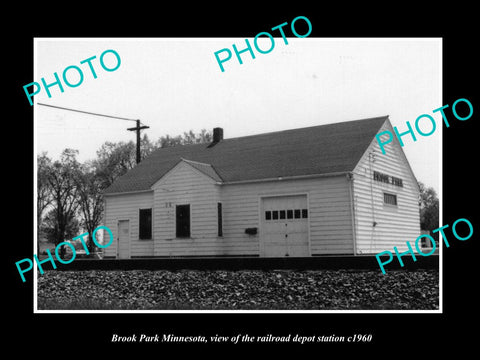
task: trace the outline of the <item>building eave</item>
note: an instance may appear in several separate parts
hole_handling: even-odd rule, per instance
[[[217,182],[216,185],[223,185],[244,184],[251,183],[270,182],[281,181],[294,180],[309,179],[316,178],[329,177],[342,176],[351,173],[351,171],[343,171],[339,172],[335,172],[319,174],[300,175],[292,176],[281,176],[273,178],[255,179],[243,180],[233,181]]]
[[[123,195],[136,194],[140,193],[153,192],[153,189],[148,189],[144,190],[130,191],[122,192],[108,193],[104,193],[103,196],[114,196]]]
[[[292,176],[287,176],[271,178],[257,179],[242,180],[234,181],[215,182],[215,185],[223,186],[226,185],[247,184],[252,183],[275,182],[282,181],[297,180],[318,178],[329,177],[343,176],[353,173],[350,171],[343,171],[339,172],[335,172],[319,174],[315,174]],[[124,192],[119,192],[102,194],[105,196],[114,196],[123,195],[144,193],[149,192],[153,192],[153,189],[149,189],[145,190],[132,191]]]

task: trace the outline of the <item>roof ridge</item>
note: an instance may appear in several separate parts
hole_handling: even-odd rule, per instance
[[[381,116],[371,117],[367,118],[352,120],[343,121],[318,125],[307,126],[298,128],[293,128],[273,131],[256,134],[247,135],[234,137],[230,138],[226,138],[220,141],[220,143],[225,141],[241,139],[253,137],[256,137],[289,132],[310,129],[317,128],[325,126],[332,126],[341,124],[346,123],[361,122],[359,121],[374,120],[384,118],[385,120],[389,119],[389,115],[383,115]],[[161,147],[154,150],[154,152],[167,149],[172,149],[180,147],[199,146],[206,146],[212,142],[204,142],[206,143],[183,144],[179,144],[171,146]]]
[[[224,180],[219,174],[218,172],[212,164],[199,162],[197,161],[189,160],[182,157],[180,157],[181,161],[185,162],[199,171],[216,181],[220,181],[223,182]],[[206,169],[202,169],[201,165],[202,166],[206,166],[210,168],[213,172],[214,176],[206,171]]]
[[[195,164],[206,165],[213,167],[213,165],[209,163],[207,163],[191,160],[181,157],[180,158],[181,160],[186,162]]]
[[[275,134],[286,132],[303,130],[317,128],[325,126],[332,126],[341,124],[346,123],[361,122],[359,121],[374,120],[384,118],[385,120],[389,119],[389,115],[382,115],[384,116],[379,116],[360,119],[343,121],[318,125],[314,125],[297,128],[293,128],[273,131],[256,134],[235,137],[231,138],[227,138],[221,141],[240,139],[251,137],[255,137],[260,136]]]

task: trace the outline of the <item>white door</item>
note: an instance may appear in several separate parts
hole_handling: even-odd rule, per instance
[[[129,220],[120,220],[118,223],[118,239],[117,254],[117,258],[122,259],[126,259],[130,258],[130,239]]]
[[[267,197],[262,199],[261,213],[261,246],[262,256],[271,257],[282,257],[286,256],[297,257],[310,256],[308,233],[308,217],[309,213],[307,205],[307,199],[306,195],[300,195],[296,196],[289,196]]]

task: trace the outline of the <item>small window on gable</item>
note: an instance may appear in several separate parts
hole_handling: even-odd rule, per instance
[[[148,209],[139,209],[139,239],[146,240],[148,239],[152,239],[152,209],[150,208]]]
[[[397,195],[386,193],[384,193],[384,203],[387,204],[397,206]]]

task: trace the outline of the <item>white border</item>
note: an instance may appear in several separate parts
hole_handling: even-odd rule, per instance
[[[439,193],[437,195],[439,199],[439,226],[441,227],[444,225],[443,220],[443,126],[439,126],[440,130],[439,145],[439,154],[440,152],[439,161]],[[439,239],[439,312],[443,314],[443,246]],[[443,98],[443,38],[439,38],[440,40],[439,52],[440,52],[439,56],[440,66],[439,75],[440,82],[442,89],[441,88],[439,103],[443,105],[444,105]]]
[[[405,314],[412,313],[443,314],[443,247],[439,241],[439,310],[38,310],[37,307],[37,271],[34,271],[33,306],[34,306],[33,313],[37,314],[48,313],[113,313],[117,314],[134,313],[144,314],[161,313],[199,313],[203,314],[214,313],[236,313],[240,314],[269,313],[292,314],[307,313],[305,314],[346,313],[377,313],[381,314],[390,313],[396,313]],[[34,44],[34,79],[38,79],[37,72],[37,49],[38,41],[113,41],[133,41],[137,42],[142,41],[210,41],[227,40],[227,38],[50,38],[47,37],[43,38],[33,38]],[[404,40],[429,41],[436,40],[440,42],[439,50],[440,72],[439,77],[442,90],[443,92],[443,37],[397,38],[377,38],[373,37],[363,38],[347,38],[311,38],[326,41],[389,41]],[[34,196],[33,200],[34,206],[34,242],[33,246],[34,254],[36,253],[38,238],[36,213],[37,215],[37,205],[36,201],[37,195],[37,162],[36,158],[37,154],[37,132],[36,113],[37,103],[34,96],[34,107],[33,111],[34,115],[34,172]],[[443,201],[442,196],[443,190],[443,126],[440,126],[440,133],[439,150],[442,155],[439,158],[439,194],[438,194],[440,210],[439,219],[439,226],[443,226]],[[443,93],[441,92],[439,102],[439,106],[443,106]]]

